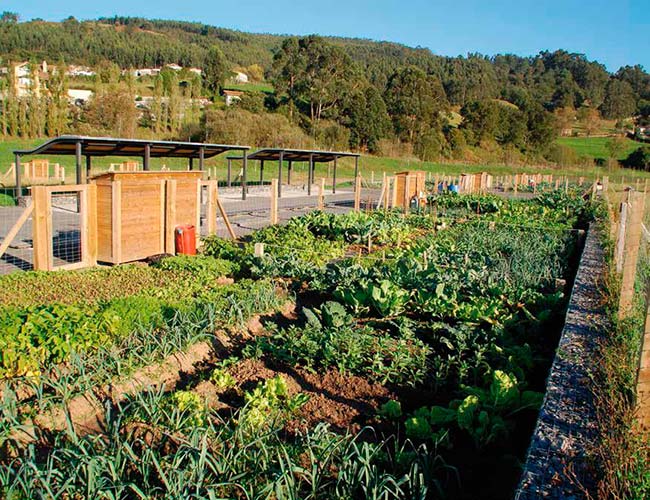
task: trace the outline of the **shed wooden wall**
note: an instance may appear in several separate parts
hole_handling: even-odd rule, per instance
[[[166,172],[113,172],[97,176],[93,181],[97,186],[98,222],[98,260],[115,264],[143,259],[161,253],[174,253],[173,242],[173,231],[176,226],[190,224],[196,226],[198,235],[200,216],[200,182],[203,172]]]

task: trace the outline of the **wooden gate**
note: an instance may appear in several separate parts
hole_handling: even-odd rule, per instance
[[[97,262],[97,226],[96,203],[96,185],[73,185],[71,186],[35,186],[31,188],[32,201],[25,209],[0,245],[0,257],[5,252],[24,224],[31,220],[32,227],[33,265],[33,270],[69,270],[94,266]],[[54,193],[63,193],[76,194],[78,198],[79,236],[79,261],[67,264],[55,264],[54,247],[52,197]]]

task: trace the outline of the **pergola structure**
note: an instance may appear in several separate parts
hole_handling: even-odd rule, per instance
[[[143,161],[143,170],[148,171],[150,164],[150,158],[188,158],[188,170],[194,170],[194,159],[198,159],[199,170],[203,169],[204,159],[213,157],[228,151],[241,151],[245,169],[247,159],[246,152],[251,148],[247,146],[171,141],[163,141],[65,135],[47,141],[31,150],[14,150],[15,160],[16,184],[17,192],[20,193],[21,185],[21,175],[20,160],[23,155],[74,155],[76,159],[76,184],[82,184],[82,156],[85,156],[86,176],[86,182],[90,172],[93,157],[141,157]]]
[[[287,184],[290,184],[291,178],[292,166],[294,162],[309,162],[307,187],[308,191],[308,195],[311,195],[311,189],[314,181],[315,165],[318,163],[334,163],[332,181],[332,193],[336,193],[336,180],[337,164],[338,158],[351,157],[355,159],[355,179],[358,175],[359,171],[359,163],[360,153],[325,151],[289,149],[279,148],[265,148],[254,152],[248,155],[247,160],[258,160],[260,163],[260,183],[263,179],[264,167],[266,161],[278,161],[278,196],[281,197],[282,191],[282,170],[284,161],[288,162],[287,173]],[[229,187],[231,184],[231,160],[244,160],[242,182],[242,199],[246,198],[247,161],[245,157],[228,157],[228,175],[227,180]]]

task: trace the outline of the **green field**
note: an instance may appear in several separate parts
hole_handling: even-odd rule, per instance
[[[262,82],[263,83],[232,83],[226,84],[225,88],[231,90],[238,90],[248,92],[256,92],[273,93],[274,89],[271,84]]]
[[[612,138],[608,137],[563,137],[557,139],[556,143],[573,148],[579,156],[583,156],[596,159],[605,159],[609,158],[610,154],[608,150],[608,145]],[[620,160],[624,159],[633,151],[643,144],[625,137],[625,148],[623,152],[617,159]]]
[[[366,155],[360,159],[360,167],[363,178],[369,180],[372,176],[376,180],[380,180],[383,172],[388,174],[408,170],[422,170],[442,175],[455,175],[487,171],[494,175],[509,175],[517,173],[538,173],[590,178],[594,178],[609,174],[612,179],[614,175],[643,178],[650,177],[648,173],[601,167],[569,166],[565,167],[543,166],[509,166],[501,164],[470,164],[424,162],[416,159],[394,158]],[[17,149],[31,149],[48,139],[12,139],[0,142],[0,182],[9,185],[13,184],[13,179],[2,179],[3,175],[14,161],[13,151]],[[559,140],[563,144],[576,148],[581,155],[596,155],[600,149],[606,151],[606,139],[596,138],[568,138]],[[111,163],[120,163],[124,161],[142,161],[139,157],[99,157],[93,159],[93,174],[107,170]],[[175,158],[153,158],[150,165],[153,170],[160,169],[164,164],[167,168],[178,170],[187,168],[187,160]],[[216,176],[225,181],[227,168],[227,153],[217,157],[205,160],[205,168],[216,168]],[[40,156],[49,159],[51,163],[58,163],[66,168],[66,181],[74,181],[74,156]],[[354,174],[354,159],[343,158],[338,161],[337,178],[341,181],[350,180]],[[295,163],[292,175],[292,183],[304,182],[307,177],[307,164]],[[332,165],[317,164],[315,176],[317,180],[322,177],[329,178],[332,174]],[[259,180],[259,162],[250,161],[248,175],[249,181]],[[268,181],[277,175],[277,166],[270,162],[266,162],[263,178]],[[241,167],[239,162],[233,162],[232,168],[233,178],[237,176]],[[631,152],[639,143],[629,140],[628,147]],[[23,162],[39,156],[24,157]]]

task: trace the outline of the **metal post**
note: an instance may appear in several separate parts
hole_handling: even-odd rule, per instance
[[[190,171],[194,169],[193,158],[191,157],[189,157],[189,161],[188,168]]]
[[[260,173],[259,184],[262,185],[263,183],[263,178],[264,164],[264,160],[260,160]]]
[[[149,171],[150,153],[150,146],[149,144],[145,144],[144,154],[143,161],[143,170],[145,171]]]
[[[76,142],[75,156],[76,162],[76,183],[81,185],[82,181],[81,161],[81,157],[82,147],[81,142]]]
[[[202,147],[200,148],[199,149],[199,170],[201,170],[202,171],[204,167],[204,148]]]
[[[22,196],[21,175],[21,158],[19,154],[15,154],[15,170],[16,192],[16,197],[17,199]]]
[[[355,181],[359,176],[359,158],[357,155],[355,158]],[[357,184],[355,182],[355,190]]]
[[[287,180],[287,185],[290,186],[291,184],[291,175],[293,162],[290,160],[288,161]]]
[[[338,157],[334,155],[334,159],[333,178],[332,193],[335,194],[336,192],[336,179],[337,165],[337,161]]]
[[[310,153],[309,157],[308,178],[307,183],[308,181],[308,195],[311,195],[312,180],[313,170],[313,153]]]
[[[282,176],[283,155],[283,151],[280,151],[279,155],[278,176],[278,198],[282,197],[281,196]]]
[[[227,187],[231,187],[231,170],[232,164],[231,166],[232,161],[231,158],[228,158],[227,161]]]
[[[243,169],[241,182],[242,186],[242,200],[246,200],[246,195],[247,187],[246,183],[247,173],[247,153],[244,149],[242,158],[243,162]]]
[[[91,175],[91,168],[92,162],[91,164],[92,158],[90,155],[86,155],[86,182],[87,184]]]

